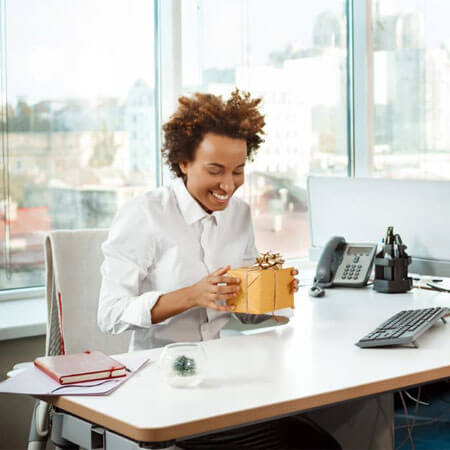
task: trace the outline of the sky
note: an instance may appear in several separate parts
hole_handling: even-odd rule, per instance
[[[8,97],[13,98],[18,95],[25,95],[32,98],[36,97],[58,99],[68,97],[126,96],[128,89],[136,79],[142,78],[151,83],[153,79],[154,55],[153,42],[153,0],[144,0],[11,0],[7,2],[8,76]]]
[[[125,98],[129,89],[137,79],[142,79],[152,86],[154,78],[154,33],[153,0],[7,0],[7,57],[8,97],[11,101],[21,94],[30,100],[75,98],[96,98],[106,96]],[[344,14],[345,0],[182,0],[182,13],[183,77],[184,85],[199,82],[202,67],[229,68],[247,62],[253,65],[266,63],[270,52],[282,49],[289,43],[298,48],[310,48],[315,17],[322,11],[332,11],[338,14]],[[446,20],[450,13],[450,2],[446,0],[382,0],[384,12],[421,10],[424,14],[427,45],[434,46],[450,37]]]

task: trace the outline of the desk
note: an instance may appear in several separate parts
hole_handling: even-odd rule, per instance
[[[149,448],[167,448],[175,439],[265,420],[302,411],[307,411],[349,400],[395,390],[450,377],[450,325],[436,325],[418,340],[419,348],[361,349],[353,345],[356,341],[387,318],[400,310],[433,306],[450,306],[450,294],[415,289],[407,294],[379,294],[368,287],[360,289],[330,289],[324,298],[309,298],[306,288],[297,293],[295,313],[289,324],[260,333],[205,342],[204,346],[213,369],[204,383],[195,389],[178,389],[171,387],[164,382],[157,364],[161,349],[146,350],[153,362],[109,397],[58,397],[53,402],[55,407],[113,432],[106,434],[106,448],[137,448],[136,443],[130,443],[134,447],[115,447],[113,436],[118,439],[124,439],[115,433],[141,443],[152,443]],[[167,442],[161,447],[156,446],[158,442]],[[66,439],[72,435],[63,433]]]

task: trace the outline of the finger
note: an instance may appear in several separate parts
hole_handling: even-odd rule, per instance
[[[291,274],[291,275],[295,276],[299,274],[299,271],[297,269],[293,268],[292,267]]]
[[[223,275],[230,270],[230,266],[228,265],[226,266],[218,269],[210,275],[212,275],[214,277]]]
[[[220,296],[221,295],[226,295],[233,296],[233,294],[237,294],[240,290],[240,287],[236,285],[228,285],[226,286],[216,286],[216,290],[215,293]]]
[[[209,300],[212,301],[224,301],[235,298],[238,296],[238,292],[226,293],[218,293],[216,292],[209,295]]]
[[[291,294],[297,292],[299,288],[298,280],[296,279],[294,279],[290,284],[290,292]]]
[[[210,278],[210,279],[213,284],[217,284],[221,283],[229,285],[234,284],[234,285],[238,285],[242,282],[239,278],[227,276],[215,276]]]
[[[211,302],[208,306],[208,307],[217,311],[224,311],[231,312],[235,310],[235,305],[225,306],[219,305],[214,302]]]

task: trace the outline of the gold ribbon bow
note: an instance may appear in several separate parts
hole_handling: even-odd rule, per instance
[[[262,254],[258,257],[256,257],[256,264],[253,266],[259,266],[260,269],[265,270],[270,268],[277,269],[275,270],[281,269],[283,264],[284,264],[284,260],[279,253],[273,253],[269,251]]]

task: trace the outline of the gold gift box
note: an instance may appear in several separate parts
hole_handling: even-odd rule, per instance
[[[290,307],[294,309],[294,294],[290,292],[290,285],[293,279],[291,272],[292,268],[262,268],[251,266],[233,269],[227,272],[227,276],[237,277],[241,279],[241,288],[236,298],[226,300],[229,306],[235,305],[234,312],[238,312],[254,314],[263,314]]]

